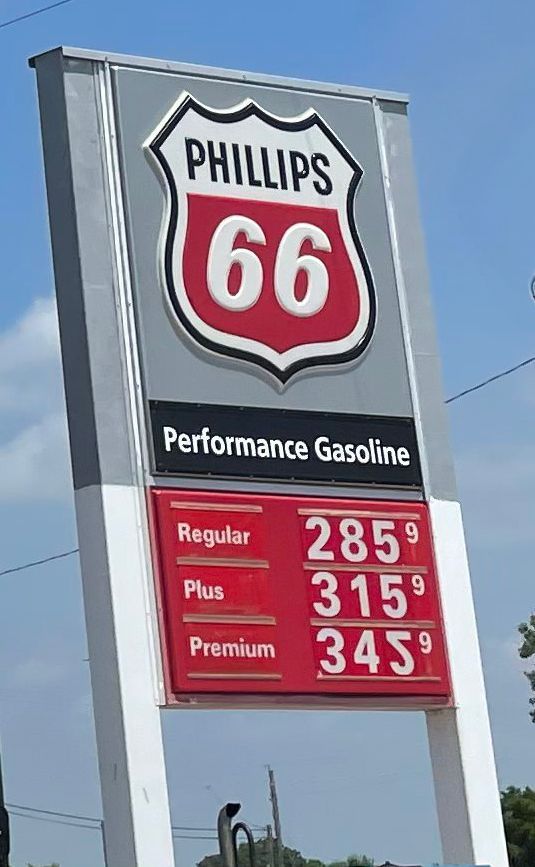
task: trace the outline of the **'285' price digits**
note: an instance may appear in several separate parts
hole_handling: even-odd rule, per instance
[[[417,563],[419,554],[420,529],[416,520],[346,516],[342,517],[312,515],[304,519],[303,528],[306,558],[310,561],[323,562],[342,562],[392,565],[400,563]]]

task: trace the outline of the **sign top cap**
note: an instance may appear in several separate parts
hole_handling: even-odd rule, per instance
[[[351,98],[370,100],[374,99],[405,104],[409,103],[409,94],[392,91],[367,88],[345,84],[286,77],[277,75],[222,68],[167,60],[66,46],[59,46],[32,56],[28,60],[30,66],[35,67],[36,61],[49,54],[58,52],[66,59],[86,60],[112,64],[117,66],[166,72],[174,72],[197,77],[244,82],[257,85],[264,85],[275,88],[308,91]]]

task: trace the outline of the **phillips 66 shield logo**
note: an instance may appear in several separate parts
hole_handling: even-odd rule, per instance
[[[175,316],[192,338],[208,350],[262,366],[283,383],[304,367],[345,363],[360,356],[369,342],[375,325],[375,296],[370,269],[355,224],[354,201],[363,170],[325,122],[312,108],[297,117],[283,118],[270,114],[250,99],[226,111],[209,108],[184,93],[144,145],[163,176],[167,197],[161,256],[162,276]]]

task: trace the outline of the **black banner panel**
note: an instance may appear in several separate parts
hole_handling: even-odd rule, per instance
[[[208,475],[222,477],[243,477],[284,481],[309,481],[330,483],[406,487],[420,487],[422,482],[414,423],[412,419],[302,411],[151,401],[150,408],[155,473],[179,475]]]

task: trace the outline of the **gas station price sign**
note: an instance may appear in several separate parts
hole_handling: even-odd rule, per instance
[[[450,450],[412,163],[405,95],[69,48],[57,48],[33,59],[37,74],[62,352],[108,861],[146,867],[174,864],[160,707],[425,709],[444,863],[508,865],[463,530]]]
[[[213,694],[319,696],[410,699],[431,704],[446,704],[451,698],[427,507],[424,503],[356,500],[188,491],[165,488],[153,490],[154,550],[159,583],[166,661],[167,690],[170,703],[186,696]]]

